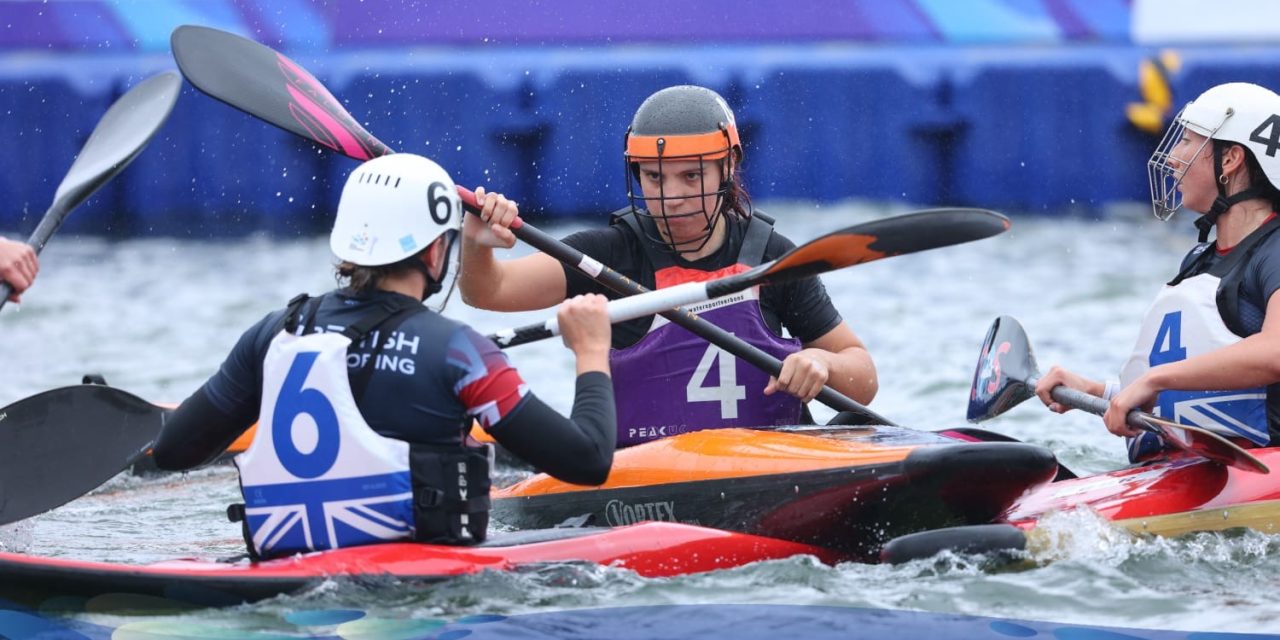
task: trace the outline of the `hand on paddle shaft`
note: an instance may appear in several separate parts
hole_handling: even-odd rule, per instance
[[[497,193],[490,194],[481,186],[474,191],[474,200],[479,209],[474,216],[465,216],[464,221],[464,239],[482,246],[493,248],[509,249],[513,247],[517,239],[510,227],[517,223],[519,211],[516,203]]]
[[[1093,391],[1099,391],[1098,384],[1060,369],[1053,372],[1053,377],[1038,385],[1040,374],[1025,331],[1013,317],[1002,316],[993,323],[984,341],[971,388],[967,419],[975,423],[997,416],[1043,390],[1048,397],[1040,396],[1053,410],[1061,412],[1064,406],[1085,410],[1100,416],[1107,414],[1110,404],[1102,398],[1063,383],[1067,383]],[[1250,453],[1218,434],[1199,427],[1172,422],[1134,408],[1123,415],[1130,428],[1158,433],[1167,444],[1187,453],[1247,471],[1269,473],[1267,466]]]
[[[1090,395],[1101,396],[1105,393],[1105,385],[1101,382],[1086,378],[1059,366],[1052,366],[1034,385],[1035,394],[1050,410],[1056,413],[1065,413],[1072,410],[1074,406],[1055,401],[1051,395],[1052,390],[1059,386],[1080,390]]]
[[[184,26],[174,30],[171,40],[174,56],[185,77],[200,91],[247,113],[349,157],[364,161],[393,151],[365,130],[309,72],[266,46],[229,33],[204,27]],[[883,221],[861,248],[859,262],[961,243],[995,235],[1008,229],[1008,219],[992,212],[954,209],[917,214],[926,218],[899,217]],[[509,225],[514,236],[562,262],[569,264],[603,285],[626,296],[643,293],[645,288],[517,218]],[[667,308],[660,315],[775,377],[781,370],[782,362],[716,326],[682,309]],[[826,386],[816,398],[836,410],[850,412],[867,424],[893,424],[889,420]],[[462,199],[476,209],[474,194],[459,188]]]
[[[20,302],[20,294],[31,286],[38,272],[38,261],[37,254],[31,246],[25,243],[0,238],[0,281],[5,283],[12,288],[13,292],[7,299],[12,302]]]
[[[165,72],[138,84],[115,102],[102,117],[55,192],[54,200],[27,242],[32,252],[31,260],[39,253],[72,211],[129,164],[142,150],[166,120],[177,99],[182,82],[177,73]],[[27,287],[34,276],[33,270],[23,285],[23,271],[7,272],[0,263],[0,308],[9,300],[17,300],[10,295]]]
[[[1139,380],[1111,399],[1102,417],[1107,430],[1118,437],[1137,437],[1145,428],[1128,424],[1128,414],[1134,407],[1150,411],[1155,401],[1157,391],[1142,384]],[[1063,413],[1072,409],[1075,405],[1056,401],[1053,392],[1060,387],[1080,391],[1091,397],[1102,397],[1105,393],[1106,384],[1089,379],[1058,366],[1054,366],[1034,384],[1035,392],[1051,411]],[[1142,426],[1145,422],[1137,421]]]
[[[562,338],[565,346],[574,352],[576,359],[576,371],[578,375],[591,371],[609,372],[608,356],[611,342],[611,332],[607,312],[607,298],[597,294],[586,294],[566,300],[560,307],[557,313],[557,321],[562,330]]]

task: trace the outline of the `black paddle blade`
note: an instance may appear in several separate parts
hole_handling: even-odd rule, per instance
[[[762,265],[753,277],[760,283],[773,283],[805,277],[880,259],[954,245],[995,236],[1010,229],[1010,221],[1003,215],[989,210],[966,208],[945,208],[928,210],[866,222],[821,237],[789,252],[767,265]]]
[[[261,44],[227,32],[205,27],[186,25],[177,28],[171,35],[171,45],[174,57],[183,75],[200,91],[218,100],[327,148],[362,161],[394,152],[359,125],[334,96],[308,71],[285,56]]]
[[[0,410],[0,525],[11,523],[55,508],[89,492],[126,468],[139,455],[144,453],[158,434],[162,425],[162,409],[138,397],[115,388],[98,385],[81,385],[50,390],[16,402]]]
[[[1026,383],[1038,375],[1038,368],[1025,331],[1017,320],[1009,316],[1001,316],[993,322],[984,340],[973,379],[967,413],[967,421],[978,422],[997,416],[1034,395],[1034,389]]]

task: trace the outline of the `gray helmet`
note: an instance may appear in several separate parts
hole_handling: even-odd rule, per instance
[[[742,151],[734,114],[724,99],[714,91],[700,86],[680,85],[660,90],[647,98],[638,109],[626,134],[624,155],[626,164],[627,193],[634,216],[651,220],[654,226],[640,225],[649,239],[675,252],[697,251],[709,241],[725,206],[734,196],[733,171],[741,160]],[[717,184],[702,186],[701,197],[717,196],[715,211],[702,210],[677,215],[665,213],[667,202],[687,199],[690,195],[672,196],[661,190],[646,195],[634,187],[640,180],[640,163],[685,162],[683,161],[713,162],[720,166],[721,181]],[[704,216],[705,228],[696,237],[676,240],[671,235],[670,219],[696,215]]]
[[[658,91],[646,99],[637,110],[626,136],[626,155],[629,163],[643,160],[704,159],[708,160],[725,158],[732,150],[737,161],[741,159],[741,145],[734,115],[727,103],[719,94],[707,88],[690,85],[679,85]]]

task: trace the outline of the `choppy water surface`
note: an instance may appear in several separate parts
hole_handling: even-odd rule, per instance
[[[686,603],[784,603],[903,608],[1088,624],[1212,631],[1280,632],[1280,539],[1249,532],[1195,535],[1174,540],[1137,540],[1077,514],[1053,525],[1085,532],[1051,564],[992,570],[969,558],[948,558],[896,567],[856,565],[826,567],[804,557],[670,580],[645,580],[623,570],[578,567],[464,578],[431,588],[374,589],[351,585],[326,585],[315,592],[226,611],[174,612],[142,619],[114,613],[84,613],[80,619],[110,626],[168,624],[297,632],[288,621],[290,611],[338,607],[366,609],[375,618],[402,621],[589,607]],[[1014,315],[1026,326],[1043,369],[1056,362],[1099,377],[1114,375],[1133,342],[1144,307],[1195,238],[1187,218],[1164,225],[1134,211],[1103,221],[1020,218],[1004,236],[968,245],[861,265],[823,277],[838,307],[872,351],[880,372],[881,390],[872,407],[904,425],[933,429],[961,424],[980,339],[996,315]],[[44,255],[41,279],[20,310],[6,308],[0,316],[0,405],[78,379],[86,372],[103,373],[109,382],[155,401],[179,402],[213,372],[243,329],[300,291],[321,292],[331,286],[327,240],[246,239],[209,242],[157,239],[120,242],[58,237]],[[107,560],[148,561],[179,555],[229,555],[239,551],[238,529],[222,513],[237,491],[233,470],[213,469],[155,479],[118,478],[89,497],[24,523],[0,529],[0,544],[32,553]],[[1078,472],[1102,471],[1123,465],[1122,447],[1089,415],[1056,416],[1032,402],[985,426],[1049,447]],[[557,342],[547,342],[513,349],[512,357],[538,394],[562,410],[571,403],[572,358]],[[888,212],[860,206],[818,207],[773,206],[782,232],[799,242]],[[454,299],[449,312],[485,332],[538,320],[544,313],[501,315],[469,309]]]

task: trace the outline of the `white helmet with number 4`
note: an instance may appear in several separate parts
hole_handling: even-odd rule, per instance
[[[372,159],[362,164],[350,174],[342,193],[330,239],[331,250],[339,259],[356,265],[372,267],[392,264],[416,255],[441,236],[450,232],[455,236],[461,229],[463,210],[454,182],[445,170],[432,160],[414,154],[398,153]]]
[[[1182,205],[1180,185],[1187,168],[1205,149],[1211,139],[1237,143],[1249,150],[1256,159],[1271,186],[1280,186],[1280,95],[1259,85],[1248,83],[1227,83],[1210,88],[1184,107],[1171,124],[1162,141],[1149,160],[1148,166],[1154,214],[1161,220],[1168,220]],[[1172,154],[1183,137],[1184,131],[1191,131],[1207,138],[1192,154],[1183,162]],[[1257,197],[1256,189],[1263,189],[1267,185],[1253,184],[1241,197]],[[1220,200],[1228,205],[1235,203],[1219,184]],[[1215,173],[1221,172],[1221,157],[1215,157]],[[1207,212],[1214,218],[1223,211]],[[1216,203],[1215,208],[1226,208]]]

